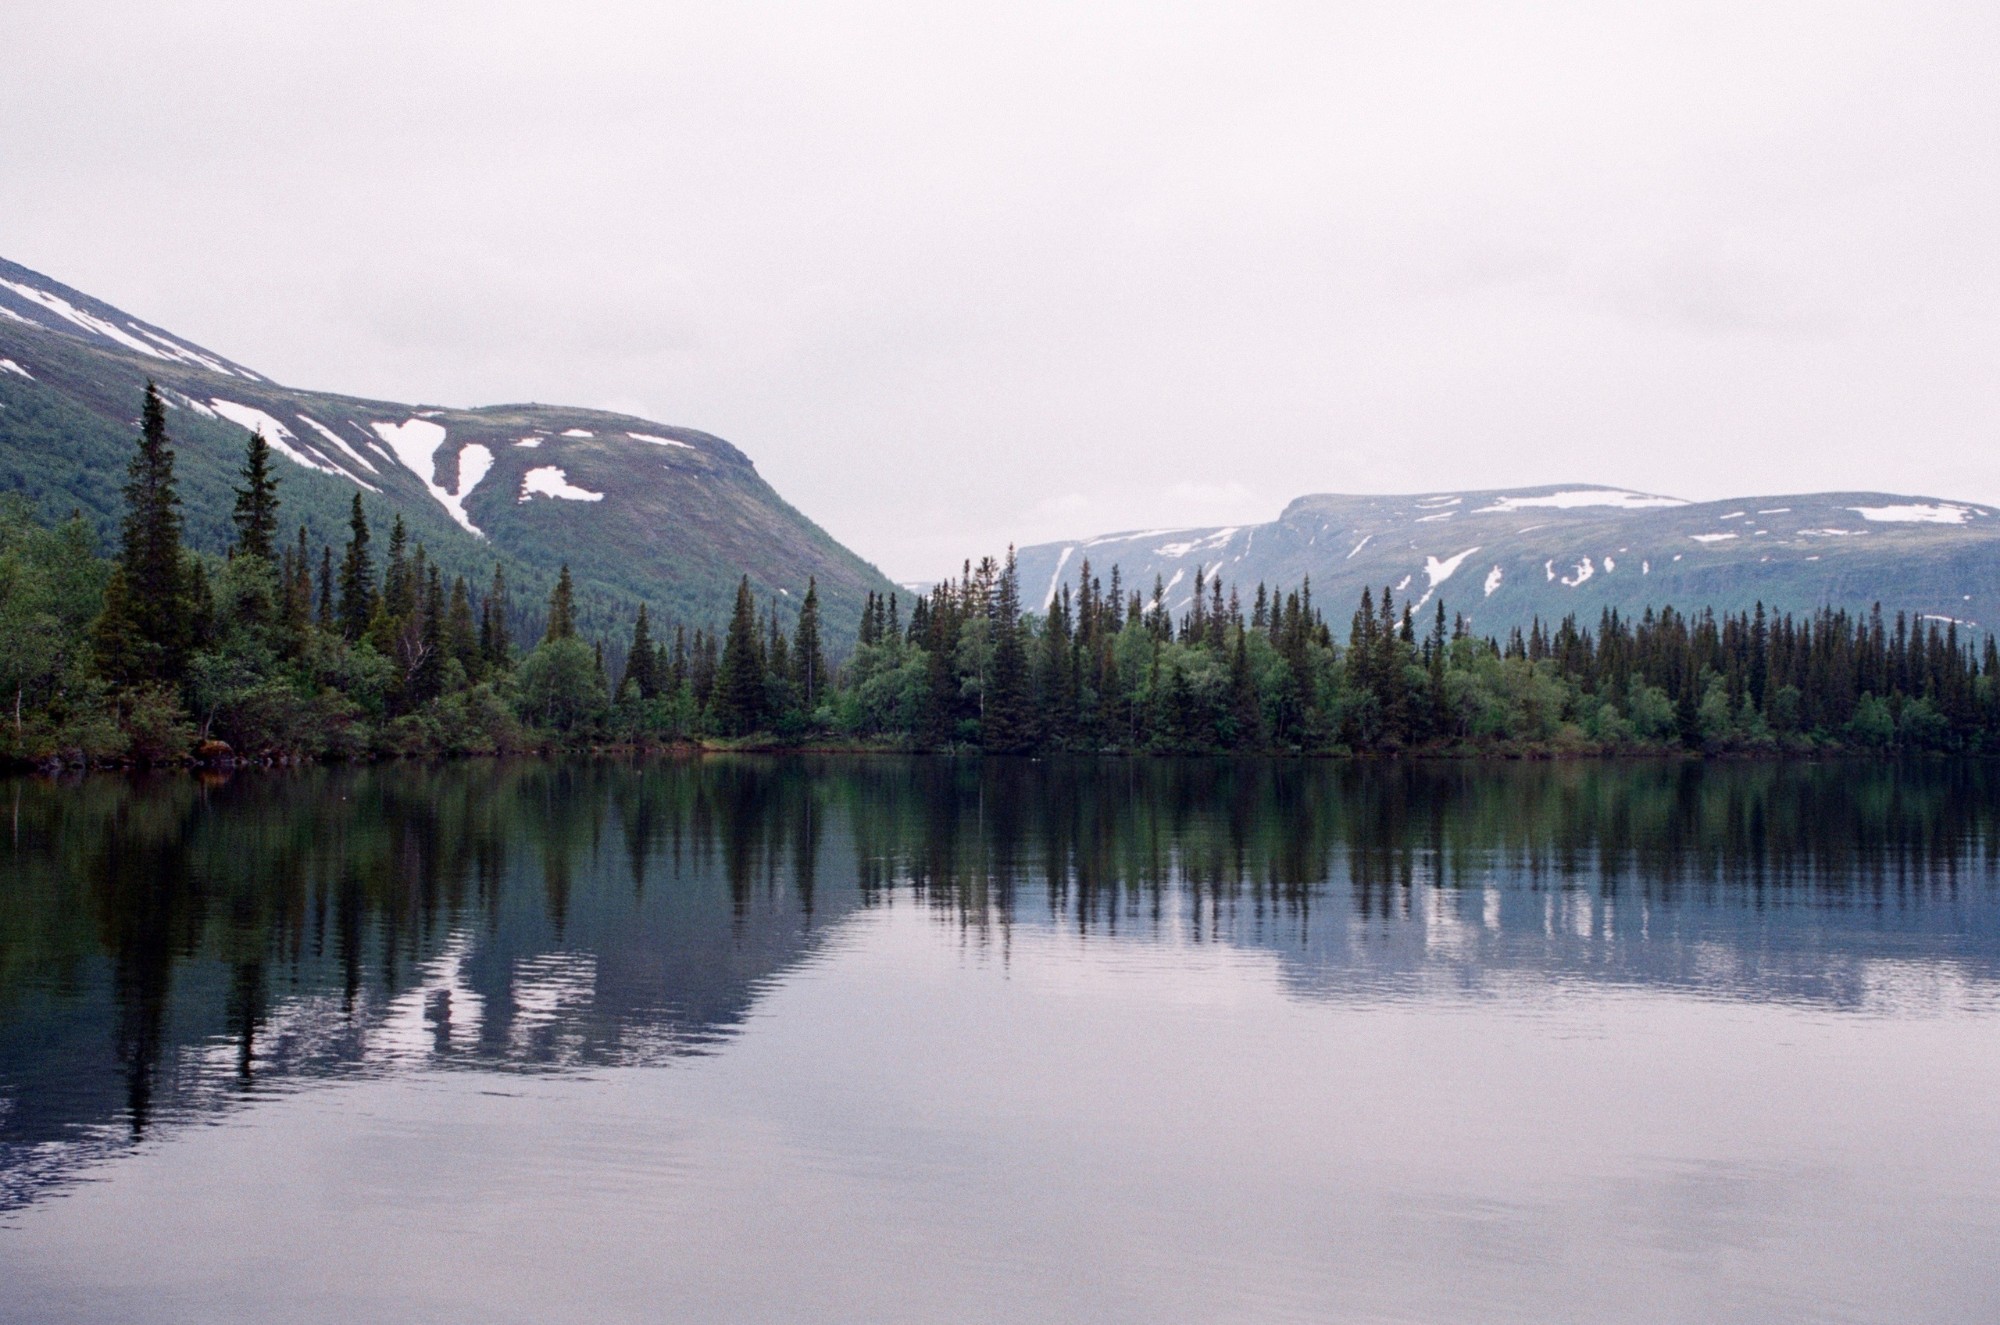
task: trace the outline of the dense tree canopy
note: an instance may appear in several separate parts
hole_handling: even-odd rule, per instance
[[[1230,586],[1198,569],[1190,596],[1170,606],[1159,582],[1145,596],[1085,564],[1036,611],[1023,604],[1013,557],[983,559],[917,597],[869,596],[851,657],[829,664],[816,584],[795,605],[761,604],[744,577],[724,636],[659,624],[642,606],[626,639],[583,638],[566,566],[530,650],[517,650],[508,585],[498,566],[483,592],[443,573],[397,519],[378,577],[367,511],[357,494],[343,551],[278,538],[281,499],[263,437],[249,439],[235,508],[236,542],[227,558],[200,557],[183,545],[172,448],[157,393],[148,391],[126,489],[127,511],[115,557],[99,557],[82,517],[45,528],[23,503],[0,507],[0,693],[9,709],[0,756],[17,761],[173,760],[204,742],[246,758],[323,758],[720,739],[1019,752],[1787,751],[1863,748],[1989,752],[2000,747],[2000,650],[1943,618],[1822,611],[1805,618],[1660,609],[1479,638],[1440,603],[1365,592],[1337,640],[1310,587]]]

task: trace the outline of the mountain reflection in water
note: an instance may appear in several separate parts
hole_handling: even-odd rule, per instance
[[[913,905],[1004,958],[1014,927],[1035,924],[1129,939],[1267,950],[1298,998],[1374,1000],[1501,989],[1511,977],[1674,985],[1726,999],[1811,1001],[1847,1008],[1935,996],[1942,982],[1987,987],[2000,967],[1994,779],[1983,764],[1338,765],[1334,763],[713,758],[695,762],[482,763],[309,770],[218,779],[98,777],[67,785],[19,779],[1,790],[10,839],[0,886],[0,1203],[16,1207],[134,1138],[319,1078],[461,1064],[532,1071],[653,1064],[708,1051],[739,1028],[770,980],[812,958],[821,937],[859,909]]]

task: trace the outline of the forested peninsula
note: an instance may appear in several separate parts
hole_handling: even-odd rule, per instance
[[[871,595],[850,657],[830,666],[813,588],[791,609],[757,604],[744,578],[726,631],[655,626],[642,606],[627,638],[590,641],[578,633],[566,567],[525,650],[503,575],[480,587],[445,578],[396,519],[380,552],[357,493],[343,548],[283,538],[282,502],[264,437],[251,436],[236,490],[233,545],[220,557],[186,547],[162,400],[148,385],[117,549],[105,557],[80,516],[48,528],[19,500],[0,506],[0,691],[13,711],[0,730],[0,759],[16,766],[268,762],[604,748],[836,748],[1005,753],[1569,754],[2000,750],[2000,650],[1938,619],[1822,611],[1805,618],[1656,609],[1481,638],[1444,608],[1365,591],[1339,642],[1309,587],[1240,589],[1198,572],[1191,606],[1176,617],[1157,581],[1147,593],[1085,564],[1037,613],[1023,606],[1013,559],[984,559],[911,600]]]

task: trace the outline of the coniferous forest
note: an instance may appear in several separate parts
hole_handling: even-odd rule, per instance
[[[1977,752],[2000,750],[2000,654],[1991,635],[1970,639],[1952,621],[1826,611],[1802,618],[1659,608],[1634,619],[1566,620],[1498,640],[1475,635],[1445,607],[1365,592],[1337,632],[1309,586],[1231,586],[1198,574],[1189,606],[1170,612],[1162,585],[1132,586],[1087,564],[1036,613],[1024,606],[1012,560],[985,559],[906,604],[896,594],[868,600],[851,656],[829,660],[815,590],[790,610],[756,602],[744,578],[725,631],[652,622],[642,606],[627,638],[588,641],[578,633],[567,568],[551,594],[539,639],[513,638],[518,616],[498,568],[485,585],[445,577],[401,526],[372,530],[357,494],[342,547],[286,538],[282,495],[264,438],[252,436],[242,463],[228,555],[208,557],[185,546],[172,447],[158,393],[148,388],[117,547],[102,554],[82,517],[48,528],[23,503],[0,508],[0,692],[10,707],[0,755],[17,764],[352,758],[611,746],[731,745],[1091,753],[1417,753],[1810,752],[1854,749]]]

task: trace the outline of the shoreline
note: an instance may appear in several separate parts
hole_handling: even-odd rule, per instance
[[[1479,762],[1512,763],[1656,762],[1661,763],[1807,763],[1837,760],[1883,761],[1918,758],[1933,762],[1993,760],[1992,751],[1946,751],[1804,743],[1775,748],[1696,750],[1669,746],[1575,747],[1513,745],[1426,747],[1390,750],[1165,751],[1141,749],[990,751],[975,747],[927,747],[865,742],[818,741],[797,743],[753,737],[659,744],[621,743],[540,746],[473,751],[369,754],[357,757],[200,757],[193,755],[171,761],[15,760],[0,762],[0,774],[58,779],[97,773],[179,772],[209,774],[325,767],[359,767],[408,763],[441,764],[479,760],[666,759],[691,761],[714,756],[820,756],[1022,760],[1151,760],[1302,761],[1363,764]]]

